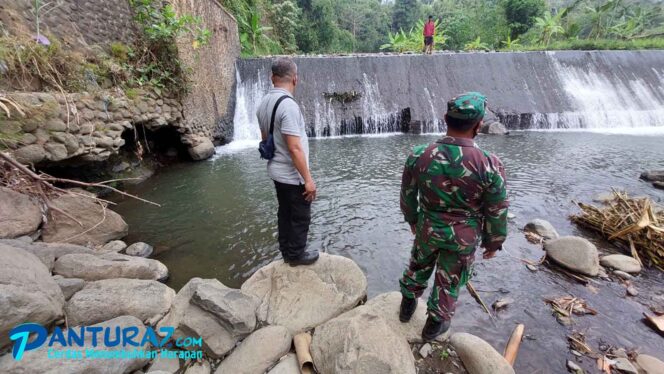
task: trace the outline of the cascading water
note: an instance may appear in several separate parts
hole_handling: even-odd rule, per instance
[[[550,130],[573,129],[608,131],[624,128],[648,129],[664,132],[664,51],[606,51],[602,52],[560,51],[556,52],[439,54],[432,56],[386,56],[374,55],[339,57],[295,57],[301,82],[295,96],[303,111],[310,136],[323,137],[357,134],[378,134],[400,132],[408,128],[407,124],[418,123],[423,133],[436,133],[444,130],[442,120],[448,98],[465,91],[479,91],[488,95],[490,109],[512,130]],[[254,111],[260,99],[270,89],[269,75],[270,59],[238,60],[237,95],[234,122],[234,141],[254,144],[261,137]]]

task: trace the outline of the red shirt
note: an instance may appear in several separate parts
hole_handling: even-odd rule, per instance
[[[434,36],[435,30],[435,26],[434,22],[430,21],[424,25],[424,29],[423,34],[425,37],[430,37]]]

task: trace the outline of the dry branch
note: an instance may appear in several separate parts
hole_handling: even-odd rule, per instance
[[[654,208],[652,201],[648,198],[630,198],[626,193],[614,191],[615,198],[607,206],[599,208],[592,205],[577,203],[581,210],[580,214],[571,216],[571,220],[579,225],[596,231],[609,240],[618,242],[630,250],[632,256],[641,262],[656,266],[659,270],[664,270],[664,210]]]

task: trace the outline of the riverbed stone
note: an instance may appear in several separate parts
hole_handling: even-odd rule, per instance
[[[280,260],[273,262],[254,273],[241,287],[243,292],[256,296],[261,302],[257,313],[259,321],[268,324],[286,326],[293,335],[308,330],[325,322],[356,306],[362,300],[366,298],[367,282],[365,275],[356,263],[348,258],[321,253],[318,261],[311,265],[292,267]]]
[[[180,362],[178,358],[169,358],[160,356],[154,360],[147,371],[147,373],[151,373],[162,372],[170,374],[174,374],[180,370]]]
[[[478,337],[467,333],[456,333],[451,336],[450,341],[456,352],[462,361],[465,367],[470,374],[514,374],[514,370],[501,354],[496,351],[490,344]]]
[[[75,278],[66,278],[59,276],[54,276],[53,278],[60,288],[64,296],[65,300],[69,300],[74,294],[84,288],[86,283],[83,279]]]
[[[426,300],[418,299],[418,304],[415,312],[408,323],[402,323],[398,317],[402,295],[399,291],[394,291],[388,293],[380,294],[369,300],[363,305],[344,313],[344,316],[349,317],[357,314],[366,313],[371,313],[381,317],[389,324],[392,330],[400,336],[404,337],[409,343],[422,343],[421,332],[427,318],[427,311]],[[450,334],[446,333],[439,336],[436,340],[441,342],[446,340]]]
[[[654,182],[664,182],[664,170],[653,170],[649,171],[646,171],[641,174],[640,178],[647,181]]]
[[[48,211],[49,219],[43,226],[42,238],[44,242],[63,242],[82,245],[96,246],[103,245],[112,240],[124,238],[128,232],[128,226],[119,214],[87,198],[66,194],[50,201],[54,206],[67,213],[70,217],[54,210]]]
[[[42,221],[42,212],[37,202],[28,196],[4,187],[0,187],[0,225],[0,238],[14,238],[33,233],[38,229]]]
[[[641,265],[638,260],[632,257],[624,255],[619,254],[615,254],[602,257],[600,263],[602,266],[633,274],[640,273],[642,269]]]
[[[558,264],[572,271],[593,277],[598,275],[600,267],[598,253],[596,246],[584,238],[570,236],[548,241],[543,244],[548,257]]]
[[[277,364],[271,369],[266,374],[300,374],[300,367],[295,353],[290,353],[285,356],[281,358]]]
[[[494,121],[490,122],[484,123],[480,129],[480,133],[490,135],[505,135],[509,133],[508,129],[501,123],[497,121]]]
[[[25,352],[22,360],[16,361],[10,353],[0,357],[0,367],[3,374],[19,374],[38,373],[61,374],[108,374],[131,373],[144,367],[150,361],[144,358],[118,359],[109,360],[105,359],[84,359],[80,360],[48,358],[47,351],[49,347],[47,343],[37,349]],[[122,316],[92,326],[103,328],[109,328],[114,332],[116,327],[125,328],[138,328],[138,336],[145,336],[145,328],[141,321],[135,317],[129,316]],[[84,347],[78,348],[82,350],[91,349],[98,349],[103,346],[104,334],[96,334],[96,344],[93,347],[92,334],[86,333]],[[121,344],[115,347],[104,348],[104,350],[113,351],[125,349]],[[115,335],[112,331],[111,339],[115,340]],[[150,349],[150,345],[140,348]],[[46,341],[51,340],[49,335]]]
[[[412,374],[416,373],[414,357],[407,341],[399,334],[395,332],[387,321],[374,313],[365,310],[360,313],[348,314],[343,314],[319,326],[315,330],[311,347],[312,358],[320,374],[351,373],[355,374],[384,373],[397,373]]]
[[[88,325],[108,320],[119,316],[130,315],[138,318],[142,321],[150,320],[157,316],[164,315],[169,311],[176,292],[164,284],[150,280],[128,279],[121,278],[101,280],[87,283],[83,289],[72,296],[64,309],[70,326]]]
[[[259,301],[253,296],[236,289],[228,288],[216,279],[209,279],[193,278],[177,293],[169,313],[160,321],[159,326],[172,326],[176,328],[175,336],[195,336],[203,338],[203,348],[208,355],[213,358],[219,358],[232,350],[236,343],[251,333],[257,325],[256,311]]]
[[[558,239],[559,235],[558,233],[551,223],[545,220],[541,219],[535,219],[530,222],[524,227],[524,231],[534,233],[540,236],[545,240]]]
[[[94,251],[86,247],[64,243],[51,243],[35,242],[29,243],[25,241],[6,239],[0,239],[0,243],[6,244],[18,248],[25,250],[37,256],[49,268],[49,272],[53,270],[55,260],[67,254],[82,253],[93,254]]]
[[[636,361],[637,364],[644,373],[645,374],[659,374],[664,373],[664,362],[650,355],[641,354],[637,356]]]
[[[207,159],[214,155],[215,151],[214,145],[211,140],[205,137],[196,137],[194,144],[188,149],[190,155],[192,159],[198,161]]]
[[[0,244],[0,311],[0,351],[11,343],[7,332],[17,325],[28,321],[46,326],[63,317],[64,296],[59,286],[51,276],[50,271],[36,256],[22,249]]]
[[[115,253],[106,253],[95,256],[90,254],[73,254],[65,255],[57,259],[54,266],[53,272],[68,278],[79,278],[89,281],[118,278],[128,278],[152,280],[164,280],[168,278],[168,270],[164,264],[156,260],[143,258]]]
[[[146,258],[150,256],[153,252],[153,247],[146,243],[138,242],[133,244],[126,248],[125,252],[127,255]]]
[[[615,363],[613,366],[614,369],[618,370],[618,372],[626,374],[638,374],[638,371],[630,361],[628,358],[625,358],[620,357],[616,358]]]
[[[664,190],[664,182],[653,182],[653,187],[657,188],[658,189]]]
[[[255,331],[250,335],[226,358],[221,363],[214,374],[253,374],[263,373],[291,349],[292,336],[286,327],[278,326],[268,326]]]
[[[23,164],[34,164],[38,163],[42,161],[46,158],[47,153],[45,149],[41,145],[37,144],[32,144],[20,148],[14,151],[14,156],[17,161]]]
[[[211,366],[209,362],[205,360],[204,360],[200,362],[195,362],[185,370],[184,374],[210,374],[212,371]]]
[[[111,252],[118,253],[126,249],[127,245],[124,241],[120,240],[113,240],[102,246],[100,250],[102,252]]]

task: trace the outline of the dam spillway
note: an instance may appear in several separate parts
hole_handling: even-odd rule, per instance
[[[360,55],[293,58],[298,65],[300,81],[295,97],[302,107],[310,135],[319,137],[355,134],[372,134],[404,131],[411,123],[418,123],[423,132],[441,132],[445,126],[442,121],[448,99],[464,91],[479,91],[488,96],[490,113],[512,130],[545,129],[594,129],[664,127],[664,51],[558,51],[554,52],[444,53],[432,55]],[[234,140],[258,139],[259,134],[255,111],[260,99],[270,87],[270,58],[241,59],[237,63],[236,105],[234,122]]]

